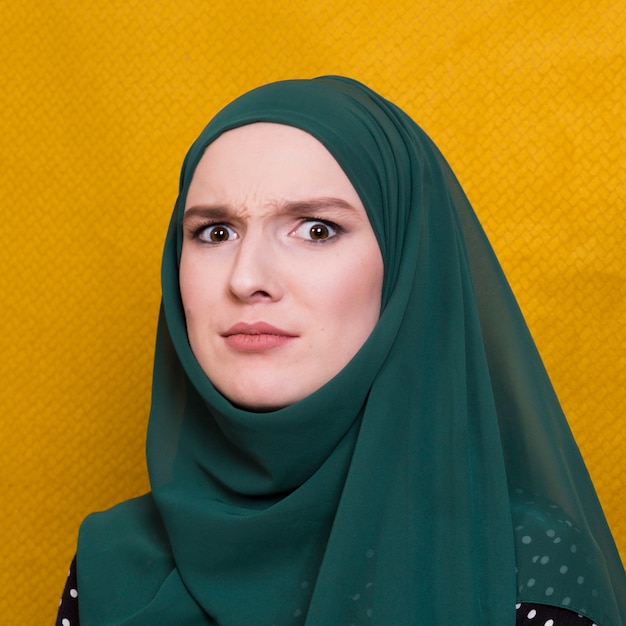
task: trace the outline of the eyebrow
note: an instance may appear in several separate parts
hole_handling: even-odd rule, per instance
[[[340,198],[328,197],[322,197],[303,200],[280,202],[276,204],[277,214],[299,216],[312,216],[317,213],[337,209],[344,211],[356,212],[356,208],[346,201]],[[198,219],[225,220],[233,215],[233,210],[224,205],[198,205],[186,209],[183,215],[183,223],[189,220]]]

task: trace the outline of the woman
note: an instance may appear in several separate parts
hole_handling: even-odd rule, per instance
[[[166,239],[162,269],[163,303],[158,332],[147,451],[152,493],[86,519],[81,530],[76,558],[82,624],[218,624],[222,625],[457,624],[626,624],[625,573],[580,455],[501,269],[456,179],[435,146],[403,112],[361,84],[343,77],[275,83],[245,94],[217,115],[193,145],[183,164],[180,192]]]

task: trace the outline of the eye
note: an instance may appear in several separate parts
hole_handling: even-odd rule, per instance
[[[198,233],[198,238],[203,241],[210,243],[220,243],[237,238],[237,233],[230,227],[224,224],[213,224],[211,225],[202,227]]]
[[[323,242],[331,239],[337,236],[341,229],[337,225],[327,221],[310,219],[302,222],[292,233],[293,235],[312,242]]]

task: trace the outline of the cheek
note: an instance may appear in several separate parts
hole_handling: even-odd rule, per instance
[[[361,334],[366,333],[366,338],[374,328],[380,316],[382,294],[383,274],[382,260],[375,255],[374,259],[370,258],[365,261],[352,276],[351,285],[347,288],[345,301],[353,301],[349,313],[352,317],[356,326]]]
[[[382,290],[384,275],[384,266],[380,250],[372,233],[372,239],[369,244],[362,249],[361,254],[351,271],[352,279],[350,286],[354,293],[354,297],[369,304],[369,308],[376,311],[376,318],[379,318],[382,296]]]
[[[185,255],[183,248],[183,253],[181,257],[179,272],[179,284],[182,302],[186,314],[195,309],[195,301],[197,298],[197,290],[196,286],[197,280],[193,265],[188,261],[188,255]]]
[[[341,262],[336,262],[328,275],[330,278],[323,282],[320,291],[320,299],[326,303],[326,312],[323,316],[345,343],[347,349],[356,352],[368,337],[379,319],[380,314],[383,277],[383,264],[379,249],[376,247],[357,257],[353,256]]]
[[[186,254],[183,247],[179,272],[179,283],[182,302],[187,320],[187,324],[190,331],[196,320],[196,316],[209,308],[212,304],[212,296],[215,292],[215,278],[214,273],[209,273],[202,262],[191,254]]]

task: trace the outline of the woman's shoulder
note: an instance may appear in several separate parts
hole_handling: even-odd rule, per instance
[[[558,607],[548,605],[529,603],[518,603],[516,606],[516,626],[598,626],[591,620],[584,616],[573,611]]]
[[[102,556],[117,552],[125,553],[134,552],[144,544],[137,541],[138,536],[146,539],[145,545],[158,546],[169,546],[160,515],[156,507],[151,492],[142,496],[124,501],[106,510],[90,514],[83,521],[80,528],[78,542],[78,562],[81,563],[81,553],[89,553],[93,555],[102,552]]]
[[[110,526],[120,523],[135,525],[143,525],[147,522],[151,522],[155,518],[156,508],[151,493],[147,493],[143,495],[123,501],[105,510],[92,513],[85,518],[81,527],[93,527],[99,530],[103,530]]]
[[[518,623],[538,623],[542,626],[551,618],[555,621],[548,626],[557,626],[560,622],[551,617],[543,621],[538,615],[544,601],[571,613],[591,616],[602,624],[615,622],[614,616],[620,614],[613,585],[608,575],[605,557],[589,533],[582,530],[585,522],[583,513],[571,515],[558,505],[529,493],[520,493],[521,497],[512,503],[517,573],[517,586],[518,601],[531,605],[530,611],[535,610],[531,621]],[[586,623],[574,620],[575,624]]]

